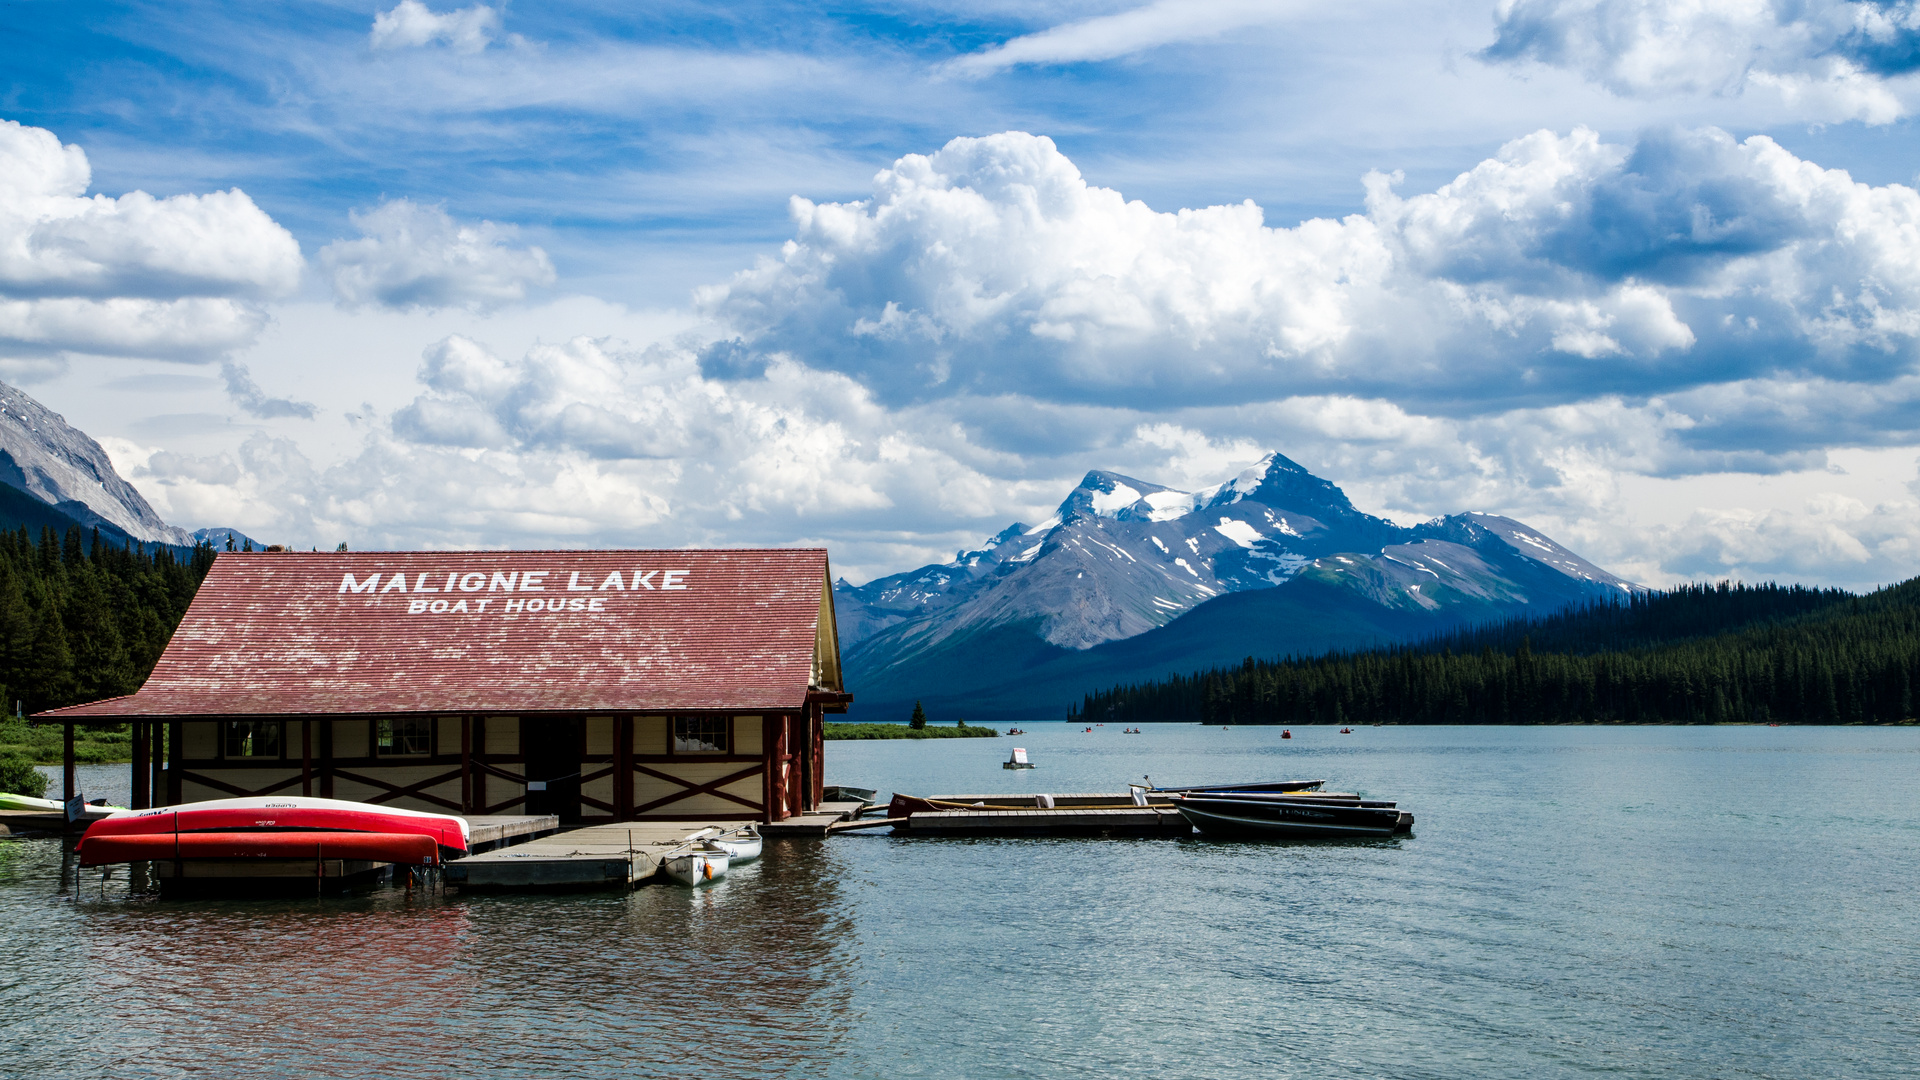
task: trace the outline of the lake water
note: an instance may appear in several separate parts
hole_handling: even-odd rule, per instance
[[[0,841],[0,1075],[28,1077],[616,1077],[700,1074],[719,1077],[1887,1077],[1920,1073],[1920,729],[1897,728],[1361,728],[1356,731],[1150,726],[1140,736],[1052,723],[1011,739],[828,744],[829,780],[916,793],[1113,791],[1147,773],[1163,783],[1306,777],[1399,802],[1419,817],[1414,838],[1384,842],[1300,844],[1157,840],[914,840],[878,834],[768,843],[765,859],[702,891],[657,886],[620,894],[414,897],[394,889],[352,899],[176,902],[134,897],[88,870],[76,896],[57,841]],[[124,768],[85,771],[88,794],[124,792]],[[1016,743],[1041,766],[1028,773],[998,768]]]

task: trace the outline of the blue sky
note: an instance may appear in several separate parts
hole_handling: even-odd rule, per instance
[[[420,546],[823,542],[855,580],[946,556],[1015,519],[1038,520],[1089,467],[1179,486],[1213,484],[1273,448],[1345,486],[1361,507],[1405,521],[1473,508],[1519,516],[1618,572],[1650,582],[1731,575],[1868,585],[1920,573],[1920,386],[1913,369],[1920,324],[1920,144],[1913,137],[1920,18],[1912,4],[1511,0],[1500,3],[1270,3],[447,5],[6,4],[0,171],[20,194],[0,217],[0,372],[97,437],[170,521],[230,525],[301,545]]]

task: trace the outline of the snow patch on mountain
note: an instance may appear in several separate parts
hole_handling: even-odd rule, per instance
[[[1260,532],[1254,527],[1246,522],[1223,517],[1218,524],[1213,527],[1215,531],[1244,548],[1253,548],[1262,538]]]
[[[1077,651],[1163,627],[1215,596],[1282,586],[1306,574],[1394,609],[1433,611],[1455,604],[1521,604],[1586,588],[1634,588],[1517,522],[1491,515],[1461,515],[1408,529],[1358,511],[1341,489],[1275,452],[1223,484],[1189,492],[1102,470],[1089,471],[1041,526],[1012,526],[943,567],[926,567],[859,586],[840,584],[835,594],[855,617],[842,620],[843,640],[869,671],[936,653],[942,642],[1004,626],[1028,626],[1047,644]]]

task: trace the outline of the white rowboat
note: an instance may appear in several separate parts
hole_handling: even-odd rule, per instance
[[[758,859],[762,855],[763,841],[755,826],[750,823],[735,832],[708,838],[706,844],[724,849],[730,857],[730,865],[741,865]]]
[[[683,885],[692,886],[704,885],[724,877],[730,865],[730,856],[725,850],[709,843],[703,843],[700,848],[667,855],[661,866],[669,878]]]

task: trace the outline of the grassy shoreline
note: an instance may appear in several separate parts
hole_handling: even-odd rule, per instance
[[[24,757],[38,765],[60,765],[63,761],[64,726],[52,724],[30,725],[22,718],[0,717],[0,757],[13,756]],[[77,764],[125,764],[132,760],[131,732],[126,724],[106,728],[75,726],[75,756]]]

